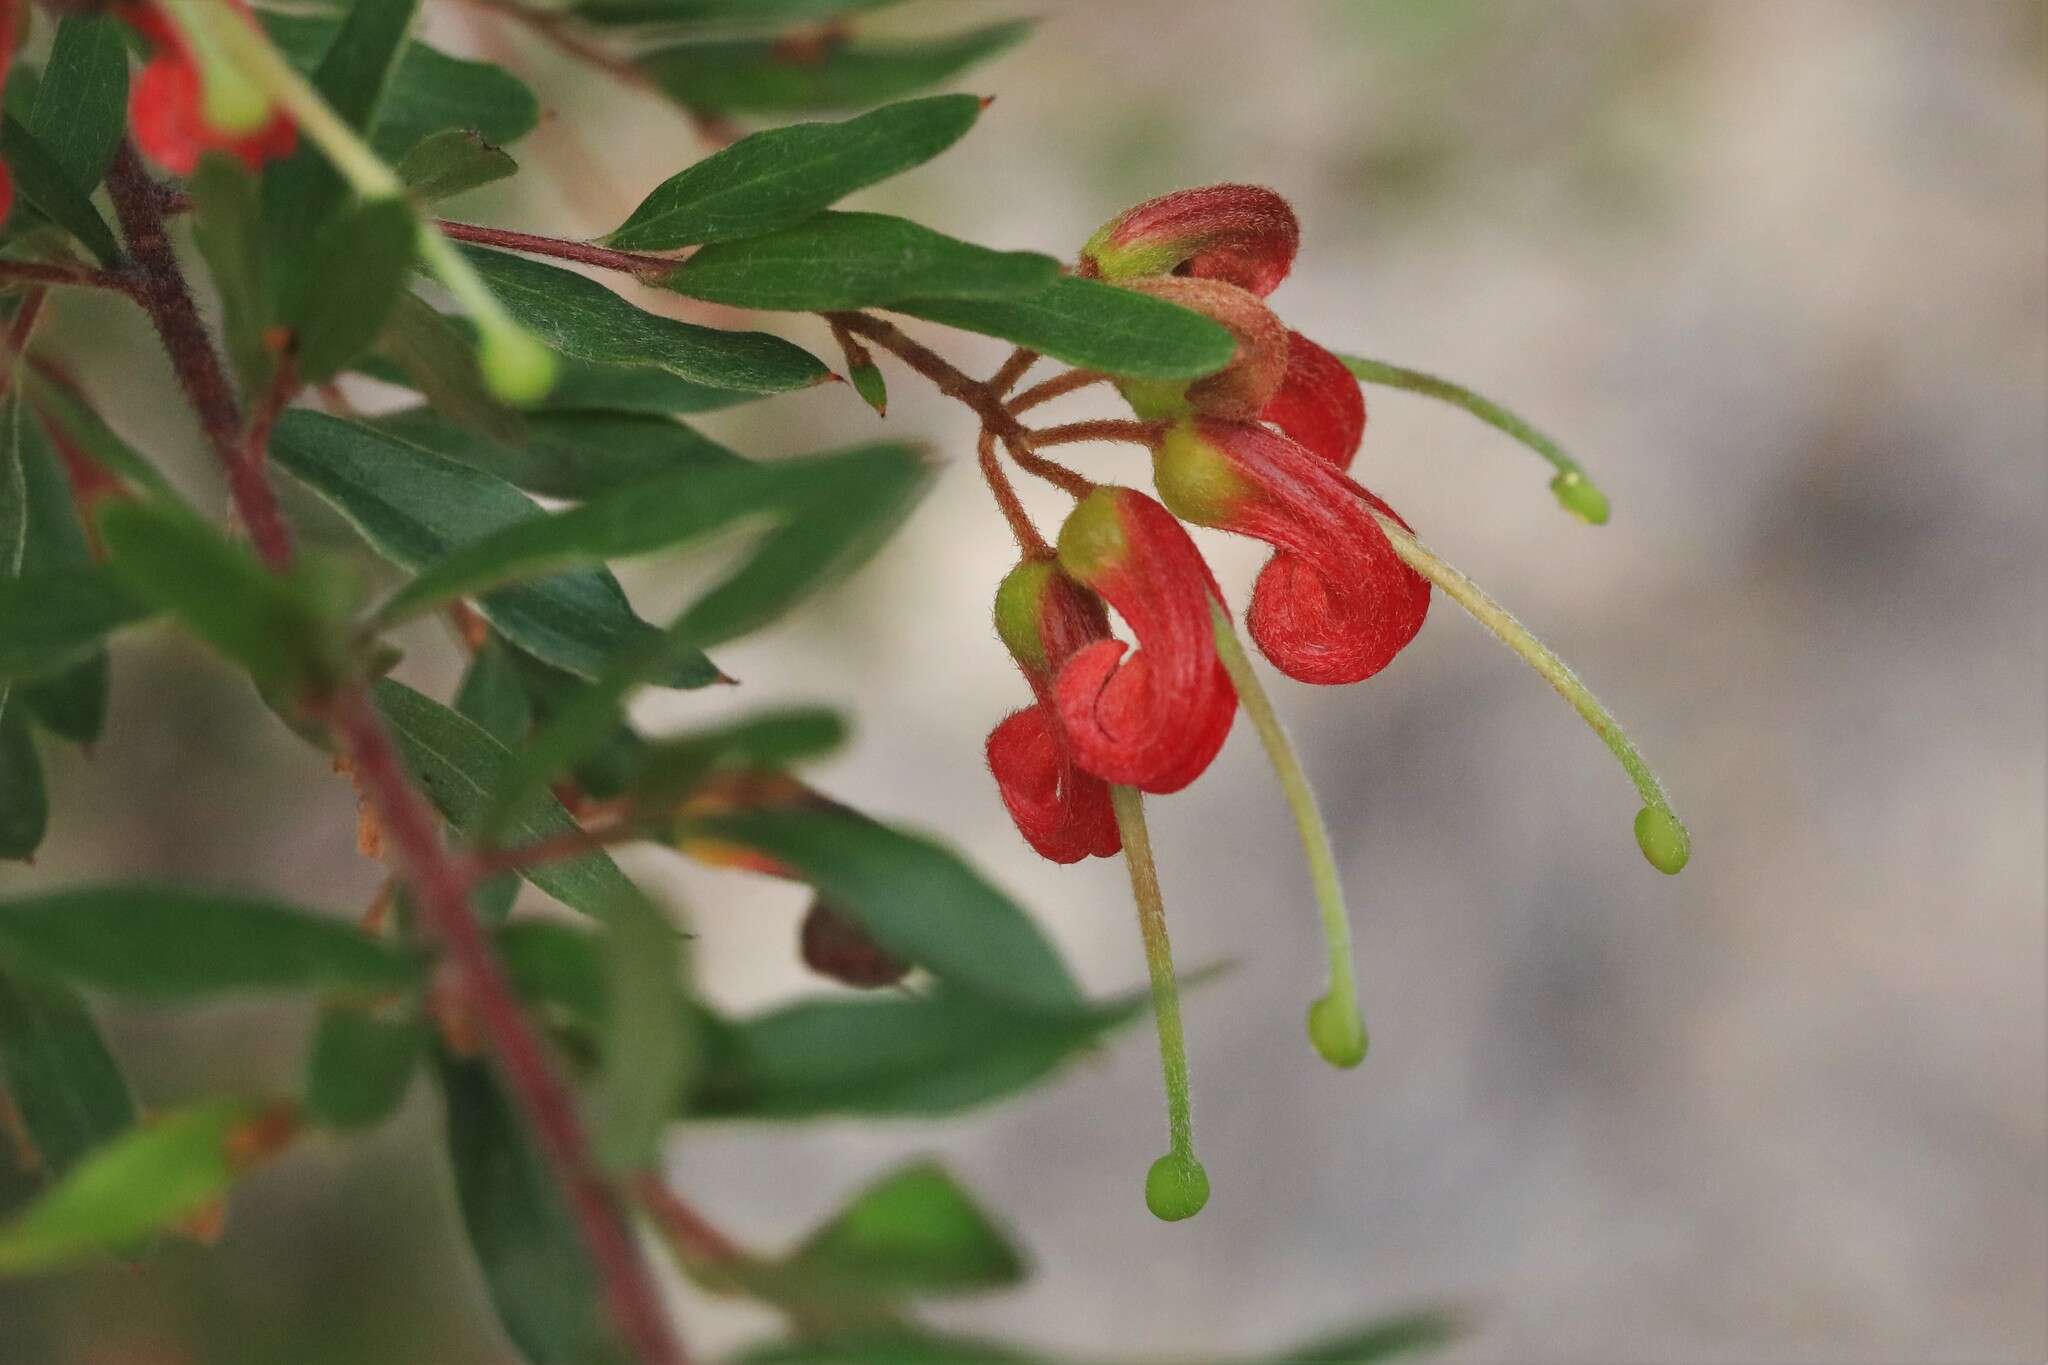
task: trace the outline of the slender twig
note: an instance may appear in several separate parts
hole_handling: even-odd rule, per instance
[[[672,271],[681,263],[681,258],[614,250],[582,242],[449,220],[437,220],[436,225],[444,236],[454,240],[554,258],[626,273],[642,278],[657,277]]]
[[[1085,497],[1095,489],[1095,484],[1075,471],[1055,461],[1033,453],[1025,439],[1005,439],[1004,443],[1012,458],[1021,468],[1069,493],[1077,499]]]
[[[1108,375],[1086,370],[1071,370],[1046,380],[1020,393],[1008,403],[1009,410],[1015,415],[1057,398],[1108,379]]]
[[[136,296],[159,335],[175,373],[226,476],[238,516],[264,560],[274,568],[285,568],[292,560],[292,537],[262,467],[244,458],[242,421],[236,397],[180,270],[165,227],[161,189],[144,168],[131,142],[122,140],[107,175],[107,186],[136,270]]]
[[[1041,356],[1038,352],[1021,346],[1016,348],[987,382],[987,387],[999,397],[1005,396]]]
[[[108,290],[134,296],[136,292],[135,283],[124,273],[73,264],[6,259],[0,261],[0,282],[94,288]]]
[[[1025,439],[1030,434],[1004,406],[999,395],[989,386],[977,381],[890,323],[860,312],[835,312],[826,315],[828,321],[870,341],[902,360],[946,395],[965,404],[979,415],[984,426],[1007,439]]]
[[[639,1176],[632,1185],[637,1199],[681,1262],[693,1268],[701,1269],[747,1259],[746,1253],[679,1196],[656,1173],[648,1172]]]
[[[978,461],[981,473],[1022,551],[1028,556],[1045,557],[1051,555],[1051,549],[1028,515],[1014,486],[998,460],[995,448],[996,434],[984,428],[978,440]]]
[[[251,413],[243,440],[242,458],[245,463],[254,468],[261,468],[267,459],[268,442],[277,420],[301,388],[294,356],[288,350],[278,356],[271,381],[257,406]]]
[[[1095,419],[1039,429],[1031,435],[1029,443],[1034,449],[1052,445],[1088,442],[1127,442],[1150,446],[1155,444],[1167,428],[1168,423],[1113,419]]]
[[[609,1311],[628,1347],[643,1365],[681,1365],[685,1358],[663,1309],[659,1288],[637,1247],[618,1197],[596,1171],[574,1098],[551,1064],[469,900],[469,884],[459,864],[442,848],[433,816],[408,781],[391,740],[361,688],[350,688],[333,697],[326,710],[406,869],[426,925],[445,951],[486,1031],[495,1061],[558,1183],[601,1280]]]
[[[525,844],[476,850],[469,860],[467,875],[479,882],[496,873],[534,868],[582,857],[616,843],[639,839],[645,832],[646,827],[624,803],[594,803],[581,814],[589,822]]]

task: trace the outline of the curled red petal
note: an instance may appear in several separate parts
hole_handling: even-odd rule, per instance
[[[1176,191],[1128,209],[1097,231],[1083,250],[1084,265],[1108,280],[1168,274],[1223,280],[1264,298],[1287,276],[1299,245],[1299,224],[1287,201],[1271,189],[1252,185],[1225,184]]]
[[[1007,811],[1030,846],[1044,858],[1066,865],[1090,856],[1112,856],[1122,849],[1106,782],[1077,768],[1067,740],[1043,703],[1015,712],[999,724],[988,737],[985,753]]]
[[[1226,738],[1236,710],[1236,694],[1216,654],[1208,600],[1221,593],[1185,530],[1155,501],[1129,488],[1104,487],[1082,500],[1061,531],[1059,550],[1062,566],[1109,601],[1138,639],[1135,653],[1122,640],[1104,639],[1079,650],[1058,674],[1053,691],[1058,716],[1082,768],[1106,780],[1164,794],[1186,786],[1207,767]]]
[[[1119,379],[1116,384],[1139,417],[1146,419],[1176,417],[1192,412],[1242,421],[1257,417],[1281,387],[1290,362],[1288,330],[1258,296],[1227,281],[1167,276],[1138,278],[1124,282],[1125,286],[1206,315],[1226,327],[1237,343],[1234,357],[1224,369],[1193,381]]]
[[[1172,430],[1158,448],[1154,466],[1163,498],[1185,519],[1267,541],[1279,552],[1260,574],[1247,619],[1254,641],[1272,662],[1291,677],[1317,684],[1355,683],[1380,671],[1419,632],[1429,605],[1429,582],[1402,563],[1372,512],[1375,508],[1400,523],[1391,509],[1326,461],[1291,439],[1262,425],[1197,419]]]
[[[1357,380],[1336,356],[1298,332],[1289,332],[1286,372],[1275,394],[1257,415],[1341,470],[1349,467],[1359,448],[1368,418],[1363,391]]]

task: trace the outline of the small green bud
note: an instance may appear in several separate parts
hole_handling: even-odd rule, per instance
[[[1609,520],[1610,505],[1606,495],[1579,470],[1571,469],[1560,473],[1550,482],[1550,488],[1562,507],[1587,524],[1603,525]]]
[[[880,416],[886,416],[888,398],[885,378],[880,368],[871,362],[863,364],[857,364],[850,367],[850,379],[857,394]]]
[[[1150,1212],[1161,1221],[1179,1221],[1192,1217],[1204,1208],[1210,1196],[1210,1181],[1202,1164],[1192,1156],[1169,1153],[1153,1163],[1148,1172],[1145,1189],[1146,1204]]]
[[[1685,828],[1669,810],[1647,807],[1639,811],[1634,823],[1635,836],[1644,855],[1651,865],[1666,874],[1676,875],[1688,864],[1690,853],[1690,838]]]
[[[1308,1035],[1318,1053],[1332,1065],[1342,1068],[1354,1068],[1362,1062],[1368,1050],[1368,1037],[1361,1018],[1355,1006],[1347,1010],[1328,994],[1312,1003],[1308,1012]]]
[[[558,368],[554,353],[534,335],[515,324],[505,323],[493,327],[486,322],[480,341],[477,363],[487,385],[498,398],[515,405],[529,405],[543,399],[553,386]]]

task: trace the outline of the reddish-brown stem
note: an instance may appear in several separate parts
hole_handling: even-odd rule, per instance
[[[276,421],[300,389],[294,355],[287,351],[279,355],[271,381],[251,415],[243,438],[242,459],[250,468],[261,469],[267,458],[268,443]]]
[[[1005,446],[1016,463],[1028,472],[1066,491],[1077,499],[1084,498],[1095,489],[1094,483],[1078,473],[1057,462],[1033,453],[1025,441],[1006,439]]]
[[[293,557],[290,533],[262,466],[244,459],[240,409],[219,357],[203,325],[180,270],[165,227],[163,190],[147,173],[131,142],[123,139],[110,165],[106,183],[136,271],[136,296],[162,341],[175,373],[225,473],[237,513],[262,558],[273,568],[286,567]]]
[[[3,341],[0,341],[0,380],[0,394],[11,387],[15,365],[22,356],[41,314],[48,292],[39,286],[25,294]]]
[[[649,1171],[635,1179],[634,1188],[637,1199],[676,1254],[679,1261],[700,1268],[746,1260],[746,1253],[671,1190],[658,1174]]]
[[[983,425],[1005,439],[1021,439],[1029,433],[1005,408],[998,394],[886,321],[858,312],[834,312],[826,315],[827,320],[895,355],[949,397],[966,404],[981,418]]]
[[[104,289],[135,296],[135,283],[123,273],[73,264],[9,259],[0,262],[0,282],[82,287]]]
[[[1107,442],[1127,442],[1150,446],[1156,444],[1168,425],[1163,422],[1148,422],[1123,419],[1096,419],[1040,429],[1031,434],[1030,443],[1034,449],[1054,445],[1096,441]]]
[[[1011,481],[999,462],[995,448],[996,435],[984,427],[978,442],[978,461],[982,475],[1021,549],[1027,556],[1042,557],[1050,555],[1051,549],[1030,519]]]
[[[409,783],[395,748],[362,689],[351,687],[332,697],[325,712],[351,758],[356,776],[377,808],[417,898],[424,925],[441,945],[489,1039],[494,1062],[560,1186],[603,1285],[607,1307],[627,1347],[642,1365],[682,1365],[684,1357],[662,1304],[660,1290],[635,1243],[624,1211],[614,1191],[596,1172],[572,1094],[558,1076],[470,904],[468,877],[442,846],[434,818]]]
[[[645,827],[622,805],[614,809],[602,803],[586,810],[590,823],[521,845],[477,850],[469,861],[468,875],[478,882],[498,872],[538,867],[582,857],[610,845],[641,837]]]
[[[614,250],[582,242],[448,220],[439,220],[437,226],[444,235],[454,240],[549,257],[631,274],[641,278],[658,277],[673,270],[681,263],[680,258]]]
[[[987,382],[987,387],[999,397],[1006,395],[1040,357],[1038,352],[1022,347],[1017,347]]]
[[[1108,379],[1107,375],[1087,370],[1071,370],[1050,378],[1020,393],[1008,403],[1009,410],[1015,415],[1057,398]]]

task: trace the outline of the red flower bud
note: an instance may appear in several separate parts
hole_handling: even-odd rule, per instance
[[[1222,745],[1235,714],[1236,694],[1216,654],[1208,600],[1221,594],[1187,532],[1157,502],[1130,488],[1102,487],[1081,501],[1062,528],[1057,549],[1062,569],[1106,598],[1138,637],[1135,653],[1119,639],[1100,639],[1077,652],[1058,675],[1053,689],[1058,714],[1082,767],[1108,781],[1166,794],[1186,786],[1205,769]]]
[[[1053,710],[1051,680],[1077,651],[1110,635],[1106,611],[1100,599],[1045,559],[1028,559],[1007,576],[996,595],[996,630],[1030,683],[1038,702],[1005,718],[987,738],[986,757],[1005,805],[1025,840],[1042,856],[1057,863],[1072,863],[1089,856],[1112,856],[1122,848],[1106,783],[1076,766],[1073,749]]]
[[[1155,449],[1155,477],[1163,500],[1184,520],[1262,539],[1279,550],[1257,579],[1247,621],[1258,648],[1283,672],[1302,681],[1327,685],[1359,681],[1379,671],[1416,635],[1428,610],[1429,584],[1399,560],[1371,509],[1401,521],[1386,505],[1306,447],[1260,424],[1196,419],[1176,425]]]
[[[1139,417],[1148,420],[1198,413],[1235,420],[1252,420],[1278,395],[1290,363],[1289,332],[1267,306],[1251,292],[1224,281],[1171,276],[1130,280],[1124,286],[1199,312],[1229,328],[1238,343],[1232,362],[1222,370],[1191,382],[1119,378],[1116,385]]]
[[[808,968],[822,976],[859,989],[873,989],[898,984],[908,973],[909,965],[877,946],[860,924],[834,908],[822,897],[815,899],[802,922],[799,938],[801,959]]]
[[[1286,372],[1278,390],[1257,415],[1341,470],[1349,467],[1361,443],[1367,420],[1364,394],[1358,381],[1337,357],[1298,332],[1289,332]]]
[[[221,151],[236,157],[253,172],[267,161],[289,156],[296,147],[296,129],[284,111],[274,109],[263,123],[252,131],[224,131],[209,124],[205,114],[205,90],[199,66],[178,28],[151,3],[125,3],[116,11],[149,42],[154,52],[133,84],[130,97],[130,121],[137,144],[148,157],[174,174],[191,175],[206,152]],[[229,0],[243,22],[254,22],[243,0]]]
[[[1286,276],[1298,248],[1299,226],[1290,205],[1276,193],[1263,187],[1226,184],[1174,192],[1130,208],[1097,230],[1082,250],[1083,272],[1113,281],[1172,274],[1227,281],[1263,298]]]

